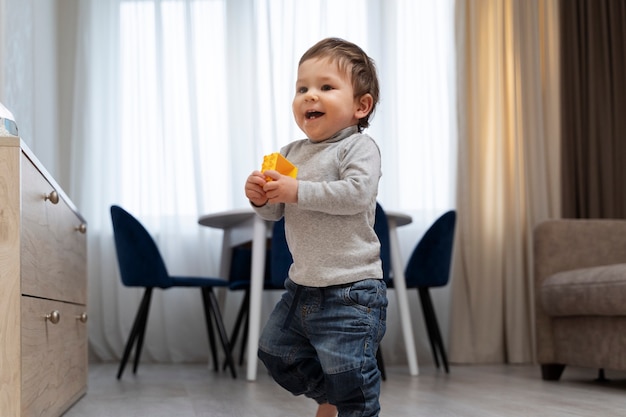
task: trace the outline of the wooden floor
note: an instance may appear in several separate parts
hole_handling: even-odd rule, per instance
[[[452,366],[449,376],[429,366],[421,366],[419,376],[411,377],[404,367],[387,367],[387,380],[383,383],[381,397],[382,417],[457,416],[467,417],[558,416],[626,416],[626,373],[618,374],[607,372],[608,382],[600,383],[594,381],[596,374],[595,370],[567,368],[560,382],[546,382],[541,380],[538,366],[499,366]],[[90,364],[88,393],[66,413],[63,417],[130,417],[139,416],[162,417],[301,417],[314,416],[316,406],[312,401],[301,397],[294,397],[277,386],[263,371],[256,382],[246,382],[243,367],[237,380],[233,380],[227,372],[215,373],[204,364],[141,364],[136,376],[127,370],[121,381],[116,380],[117,364]]]

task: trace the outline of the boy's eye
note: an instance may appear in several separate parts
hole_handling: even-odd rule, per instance
[[[302,94],[307,92],[308,91],[307,87],[299,87],[297,90],[298,93]]]
[[[321,88],[322,91],[329,91],[333,89],[332,86],[328,85],[323,85]]]

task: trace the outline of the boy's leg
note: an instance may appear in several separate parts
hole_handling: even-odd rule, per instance
[[[258,356],[264,364],[276,382],[294,395],[304,395],[315,400],[319,404],[329,403],[326,396],[325,378],[315,350],[311,345],[305,332],[301,326],[300,303],[304,302],[304,295],[297,301],[297,308],[293,309],[293,317],[290,317],[290,308],[294,300],[296,284],[287,279],[286,286],[287,291],[282,297],[272,312],[262,332],[259,342]]]
[[[326,403],[324,404],[319,404],[318,409],[315,417],[337,417],[337,409],[334,405]]]
[[[386,309],[387,305],[386,286],[382,280],[370,280],[359,281],[347,287],[332,287],[324,290],[324,300],[319,310],[310,309],[306,321],[311,341],[315,348],[325,374],[328,400],[337,407],[340,417],[377,417],[380,411],[379,399],[381,378],[376,359],[376,351],[386,329]]]
[[[386,286],[382,280],[364,280],[345,287],[317,288],[304,287],[293,318],[287,319],[293,300],[295,285],[287,279],[287,291],[272,313],[259,342],[259,357],[279,384],[295,395],[303,394],[315,400],[320,404],[330,403],[336,405],[340,417],[377,417],[379,412],[380,374],[378,369],[375,354],[386,328]],[[328,407],[324,406],[317,411],[328,411]]]

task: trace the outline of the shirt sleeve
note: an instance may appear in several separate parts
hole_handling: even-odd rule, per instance
[[[361,135],[357,139],[352,141],[348,144],[337,149],[338,176],[327,181],[300,181],[298,187],[298,204],[301,209],[317,211],[335,215],[352,215],[363,211],[370,207],[371,202],[376,199],[381,172],[381,157],[379,148],[373,139],[366,135]]]
[[[276,221],[283,217],[284,211],[284,203],[273,204],[267,203],[260,207],[254,205],[254,204],[250,203],[251,206],[258,215],[265,220],[272,221]]]

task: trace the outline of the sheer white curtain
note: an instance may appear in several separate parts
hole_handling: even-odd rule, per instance
[[[314,1],[227,0],[86,0],[81,2],[75,103],[72,136],[72,196],[89,221],[90,342],[95,359],[116,360],[121,353],[140,298],[140,291],[122,287],[118,275],[108,208],[118,203],[140,218],[155,237],[172,274],[217,275],[222,232],[200,227],[196,219],[202,214],[247,206],[242,185],[249,172],[259,167],[264,154],[275,151],[292,140],[304,137],[292,120],[291,103],[298,59],[307,48],[325,36],[340,36],[361,45],[376,61],[381,79],[382,99],[369,131],[382,148],[383,172],[379,195],[382,206],[412,213],[415,223],[400,230],[407,255],[427,225],[441,212],[454,206],[456,150],[453,1],[378,0]],[[209,356],[199,291],[175,290],[156,292],[149,320],[143,359],[159,361],[203,361]],[[390,309],[390,329],[386,338],[386,360],[404,359],[395,308]],[[227,325],[231,324],[240,299],[230,293],[224,299]],[[274,299],[264,303],[264,314],[268,314]]]

